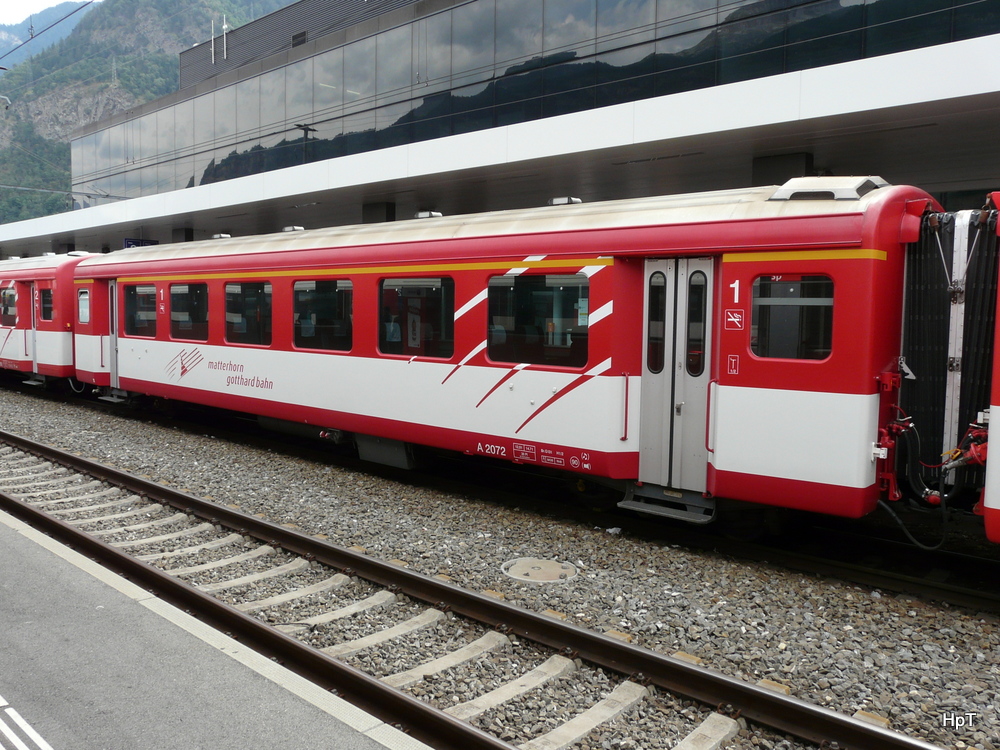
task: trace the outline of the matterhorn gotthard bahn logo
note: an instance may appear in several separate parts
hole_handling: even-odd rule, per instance
[[[199,349],[196,348],[192,350],[183,350],[168,362],[165,369],[171,381],[177,382],[183,378],[205,360]]]
[[[167,363],[165,370],[170,381],[179,382],[204,363],[207,370],[225,374],[225,388],[238,389],[263,390],[268,391],[274,389],[274,382],[267,378],[245,372],[245,365],[227,360],[207,360],[197,347],[191,350],[184,349]]]

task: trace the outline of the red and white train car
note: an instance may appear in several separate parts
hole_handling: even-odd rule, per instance
[[[219,406],[356,440],[362,457],[409,466],[411,445],[423,445],[566,471],[623,487],[626,507],[703,522],[712,518],[717,497],[853,517],[867,514],[883,499],[898,499],[895,441],[908,427],[899,419],[907,250],[920,240],[926,216],[942,210],[925,192],[864,177],[794,179],[785,186],[542,208],[139,248],[74,262],[77,378],[114,395],[142,394]],[[1000,514],[987,493],[986,512]]]
[[[48,254],[40,257],[7,260],[0,264],[0,368],[19,371],[47,377],[69,378],[76,374],[73,345],[73,324],[76,311],[73,270],[86,254],[71,253],[67,255]]]

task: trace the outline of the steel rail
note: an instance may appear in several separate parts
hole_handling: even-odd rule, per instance
[[[507,633],[511,633],[711,706],[728,706],[741,717],[815,743],[860,750],[940,750],[933,744],[741,680],[592,631],[516,607],[495,599],[317,539],[242,512],[49,447],[0,430],[0,441],[199,517],[321,563],[387,587]],[[0,503],[14,515],[53,534],[145,586],[156,588],[158,595],[194,612],[220,629],[235,632],[242,641],[327,688],[333,689],[385,721],[400,722],[416,737],[438,748],[511,748],[506,743],[470,727],[298,641],[164,573],[146,563],[126,557],[116,549],[24,503],[4,496]]]

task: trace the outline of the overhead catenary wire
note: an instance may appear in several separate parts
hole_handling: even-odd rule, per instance
[[[0,60],[2,60],[22,47],[26,45],[68,18],[92,4],[95,0],[87,0],[87,1],[53,23],[36,33],[32,33],[30,37],[25,41],[9,50],[0,56]]]

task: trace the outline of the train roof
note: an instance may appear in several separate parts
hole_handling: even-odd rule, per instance
[[[64,254],[46,253],[40,256],[16,257],[0,260],[0,276],[6,271],[34,270],[41,269],[56,269],[66,264],[80,262],[85,258],[95,254],[79,251],[72,251]]]
[[[930,197],[914,188],[894,188],[879,177],[821,177],[797,178],[783,185],[586,203],[580,203],[391,222],[283,232],[133,248],[87,258],[80,265],[81,270],[119,264],[322,249],[363,247],[376,256],[378,246],[425,243],[444,240],[501,237],[675,225],[698,225],[817,216],[843,216],[863,214],[895,190],[906,190],[908,197]]]

